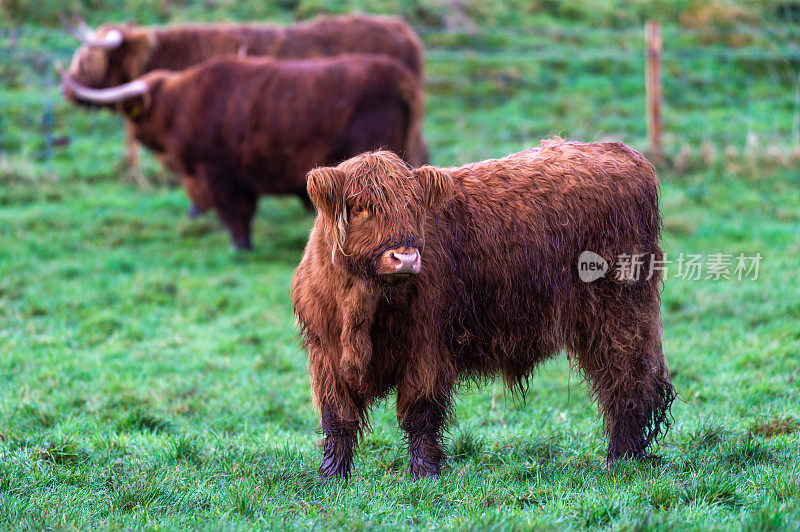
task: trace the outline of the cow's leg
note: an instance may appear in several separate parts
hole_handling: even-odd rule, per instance
[[[452,390],[447,378],[443,376],[430,376],[430,381],[436,390],[420,390],[420,381],[413,376],[407,375],[398,385],[397,414],[399,425],[406,432],[410,455],[408,472],[412,479],[439,475],[442,462],[446,458],[444,449],[441,443],[442,433],[450,415],[451,395]]]
[[[125,134],[126,158],[130,175],[141,188],[150,188],[150,183],[144,177],[141,171],[139,157],[138,144],[136,140],[133,127],[130,123],[126,121]]]
[[[203,214],[211,205],[211,201],[205,183],[200,179],[188,174],[184,174],[181,179],[185,190],[191,202],[188,214],[188,218],[195,218]]]
[[[194,203],[190,203],[190,206],[186,216],[190,219],[193,219],[199,217],[205,213],[205,210],[200,207]]]
[[[257,205],[257,196],[252,190],[232,180],[232,172],[200,165],[197,169],[197,177],[201,180],[202,186],[206,187],[212,203],[219,217],[230,233],[233,248],[239,250],[251,250],[251,224]]]
[[[625,302],[616,302],[611,298],[602,304],[604,308],[588,321],[583,341],[576,350],[580,368],[589,380],[592,390],[599,403],[610,439],[607,457],[609,463],[618,459],[641,458],[652,441],[665,434],[669,426],[669,410],[675,395],[669,376],[661,344],[661,330],[657,294],[653,294],[651,301],[643,303],[635,298]]]
[[[254,193],[242,190],[237,194],[231,194],[226,202],[218,202],[215,206],[219,216],[228,229],[231,236],[231,244],[234,249],[239,250],[252,250],[251,233],[252,220],[256,210],[257,202],[257,198]]]
[[[365,415],[364,402],[353,394],[341,380],[338,375],[326,374],[316,377],[319,373],[314,365],[314,358],[311,356],[312,389],[316,402],[320,404],[322,429],[325,436],[323,447],[323,457],[318,471],[320,478],[330,478],[347,479],[350,474],[354,450]]]
[[[367,402],[351,390],[344,381],[337,368],[338,364],[335,354],[325,351],[315,339],[309,344],[309,371],[314,402],[319,408],[321,415],[321,424],[324,435],[323,456],[318,472],[320,477],[345,479],[349,477],[354,450],[361,426],[364,422]]]
[[[323,457],[318,472],[321,478],[332,478],[347,479],[350,473],[353,456],[353,450],[357,440],[359,429],[359,424],[357,420],[347,419],[333,407],[329,405],[322,408],[321,416],[322,429],[325,436],[323,447]]]
[[[447,419],[446,408],[426,399],[414,401],[404,412],[397,411],[400,425],[407,435],[409,450],[409,465],[408,472],[412,479],[417,479],[429,476],[439,476],[441,469],[441,465],[445,458],[445,452],[441,444],[441,434]]]

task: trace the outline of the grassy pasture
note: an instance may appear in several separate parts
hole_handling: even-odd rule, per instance
[[[540,367],[524,401],[495,382],[462,391],[447,443],[449,462],[441,479],[410,483],[403,473],[408,460],[391,401],[374,410],[373,430],[360,445],[349,484],[323,483],[316,478],[320,437],[310,401],[305,356],[299,351],[287,289],[313,219],[294,198],[262,199],[251,254],[233,254],[213,215],[186,220],[187,200],[149,157],[144,163],[153,188],[141,191],[124,174],[121,122],[111,115],[72,108],[60,101],[55,87],[43,88],[46,67],[36,65],[36,50],[67,59],[72,42],[52,31],[29,25],[19,36],[19,47],[33,56],[0,55],[0,528],[258,527],[425,528],[697,528],[800,529],[800,176],[796,146],[791,143],[797,59],[792,56],[793,28],[774,38],[761,33],[740,47],[704,43],[701,33],[669,27],[673,47],[665,62],[667,146],[673,164],[661,171],[664,244],[668,259],[693,253],[762,254],[758,280],[681,280],[671,264],[662,299],[666,351],[679,397],[673,409],[675,426],[650,460],[603,469],[605,438],[586,390],[563,356]],[[429,32],[427,137],[437,164],[453,164],[518,151],[552,132],[583,140],[613,137],[644,148],[641,30],[528,32],[510,39],[508,31],[488,31],[476,36]],[[46,158],[47,109],[52,109],[53,136],[70,140]]]

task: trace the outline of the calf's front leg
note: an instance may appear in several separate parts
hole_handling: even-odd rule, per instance
[[[339,367],[340,374],[351,388],[362,394],[366,391],[364,379],[372,356],[371,328],[378,299],[377,295],[371,293],[364,287],[360,285],[354,285],[342,302],[343,325],[340,340],[342,351]]]
[[[315,339],[309,349],[309,369],[314,403],[320,408],[322,430],[325,436],[323,447],[323,456],[319,471],[320,477],[347,479],[350,473],[354,447],[357,441],[360,428],[365,416],[365,400],[352,392],[338,371],[336,358],[329,352],[324,350]]]
[[[322,427],[325,437],[323,447],[323,459],[318,471],[321,478],[332,478],[347,479],[350,474],[354,447],[356,443],[358,434],[358,422],[344,419],[330,407],[325,407],[321,414]]]
[[[420,391],[411,382],[401,383],[398,391],[397,414],[400,427],[406,432],[410,455],[408,472],[412,479],[416,479],[432,476],[439,476],[442,463],[446,457],[444,449],[441,444],[442,432],[448,419],[450,399],[447,394],[442,394],[437,398],[430,398],[420,395]]]

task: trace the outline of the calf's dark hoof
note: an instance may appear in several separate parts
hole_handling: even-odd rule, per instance
[[[350,474],[350,469],[349,464],[345,464],[343,460],[338,460],[334,457],[325,457],[318,471],[319,476],[323,479],[342,480],[346,481]]]
[[[416,480],[424,478],[432,478],[439,477],[441,472],[439,463],[419,457],[412,457],[409,464],[408,472],[411,479]]]

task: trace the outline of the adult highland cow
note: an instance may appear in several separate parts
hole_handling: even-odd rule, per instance
[[[62,71],[65,97],[81,102],[115,105],[131,124],[137,139],[152,150],[165,166],[184,175],[191,175],[209,193],[210,201],[229,230],[235,248],[251,248],[251,224],[258,196],[266,194],[295,194],[307,199],[305,176],[310,167],[334,163],[380,145],[405,153],[418,130],[423,104],[417,77],[397,61],[383,55],[345,54],[331,58],[300,60],[277,60],[270,58],[217,58],[180,72],[157,70],[117,88],[95,89],[84,87]]]
[[[285,59],[296,59],[329,57],[345,53],[364,53],[390,56],[404,64],[416,77],[422,92],[424,59],[421,41],[411,27],[402,20],[394,17],[358,14],[342,16],[320,16],[312,20],[284,27],[270,24],[236,24],[180,25],[164,27],[151,27],[126,24],[105,24],[93,31],[82,23],[69,29],[84,44],[75,53],[68,72],[76,82],[89,88],[109,88],[124,84],[156,69],[183,70],[213,57],[243,53],[249,56],[267,56]],[[413,146],[406,155],[413,164],[427,163],[428,153],[420,128],[414,135]],[[189,176],[184,176],[184,185],[198,207],[209,206],[211,202],[206,191]],[[133,139],[132,124],[128,123],[127,153],[134,175],[138,176],[138,154]]]
[[[567,348],[597,399],[610,439],[607,460],[641,457],[650,443],[668,430],[668,413],[674,395],[661,345],[658,269],[648,276],[651,261],[661,259],[657,178],[650,164],[638,153],[619,143],[582,144],[551,140],[533,150],[455,168],[422,167],[412,170],[393,153],[383,151],[362,154],[333,167],[315,169],[308,174],[308,193],[319,212],[304,255],[291,283],[291,296],[309,358],[312,388],[325,436],[321,476],[348,477],[354,446],[374,401],[397,388],[397,418],[409,441],[411,478],[438,474],[444,455],[440,436],[452,412],[454,390],[461,379],[482,379],[499,373],[509,386],[521,385],[539,363]],[[579,279],[577,259],[585,249],[598,253],[614,266],[618,255],[644,255],[643,276],[611,275],[587,283]]]

